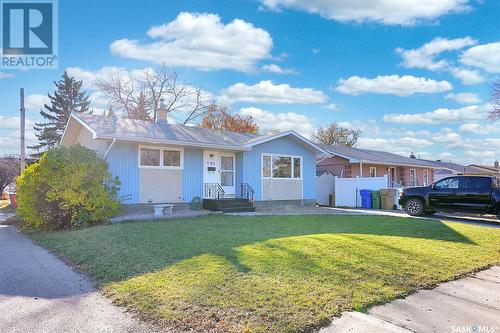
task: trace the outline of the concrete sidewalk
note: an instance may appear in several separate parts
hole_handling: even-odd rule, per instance
[[[88,332],[149,332],[153,331],[152,327],[138,321],[120,308],[115,306],[107,299],[98,293],[86,276],[77,272],[47,251],[36,245],[19,232],[12,226],[0,224],[0,333],[27,332],[77,332],[81,333]],[[0,215],[0,222],[5,216]]]
[[[353,312],[344,313],[340,318],[334,320],[329,326],[322,329],[319,333],[337,333],[348,332],[352,333],[417,332],[427,333],[431,332],[442,333],[449,332],[453,333],[457,332],[500,332],[500,266],[495,266],[487,270],[477,273],[473,276],[450,282],[444,283],[433,289],[419,291],[404,299],[394,301],[387,304],[371,308],[367,313]]]

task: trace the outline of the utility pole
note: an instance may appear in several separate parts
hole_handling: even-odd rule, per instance
[[[21,173],[24,171],[26,163],[25,154],[25,118],[24,97],[24,88],[20,88],[20,146],[20,168]]]

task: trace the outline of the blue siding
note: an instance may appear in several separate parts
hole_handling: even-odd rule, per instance
[[[263,153],[285,154],[303,156],[303,199],[316,199],[316,153],[309,147],[305,146],[292,137],[283,137],[278,139],[254,146],[252,151],[243,153],[243,171],[242,181],[249,183],[255,191],[255,200],[262,200],[262,191],[261,187],[262,183],[261,172],[261,157]]]
[[[198,149],[184,148],[184,160],[183,183],[182,187],[183,189],[183,200],[187,201],[191,201],[193,197],[199,196],[201,199],[203,196],[203,149]]]
[[[138,183],[139,179],[138,172],[138,152],[137,144],[117,141],[108,153],[107,158],[109,169],[114,178],[117,175],[121,183],[120,189],[118,195],[123,201],[123,203],[138,203]]]

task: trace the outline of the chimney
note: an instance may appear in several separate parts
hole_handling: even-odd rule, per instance
[[[494,163],[494,167],[497,169],[499,169],[499,162],[497,159]]]
[[[168,124],[168,119],[166,109],[164,104],[164,100],[165,99],[161,98],[159,108],[157,114],[157,123],[160,124]]]
[[[412,152],[409,157],[413,159],[416,159],[416,157],[413,152]]]

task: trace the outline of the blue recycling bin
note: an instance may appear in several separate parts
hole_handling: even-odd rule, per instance
[[[361,206],[362,208],[371,209],[372,207],[372,203],[371,192],[373,191],[366,189],[362,189],[361,191],[360,189],[361,201]]]

